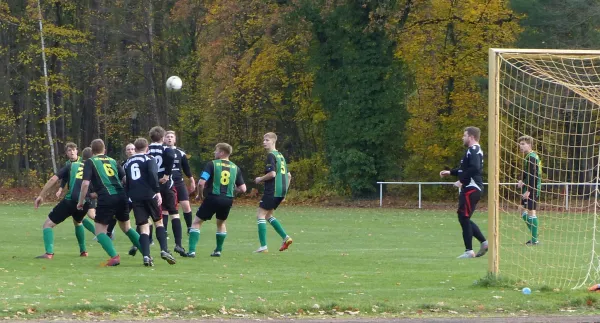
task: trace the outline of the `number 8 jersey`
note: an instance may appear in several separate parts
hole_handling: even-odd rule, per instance
[[[205,196],[211,195],[232,198],[234,197],[235,187],[239,186],[244,184],[242,173],[238,166],[229,160],[222,159],[220,160],[214,160],[207,163],[200,177],[206,181]]]

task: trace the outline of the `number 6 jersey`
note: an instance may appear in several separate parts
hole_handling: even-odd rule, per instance
[[[85,161],[83,171],[83,180],[89,180],[95,191],[100,196],[98,198],[115,195],[124,195],[124,189],[121,183],[122,178],[125,176],[123,169],[119,166],[117,164],[115,160],[104,155],[96,155]]]
[[[154,159],[142,153],[131,156],[125,163],[124,168],[126,175],[126,182],[125,186],[126,192],[131,201],[140,201],[152,199],[156,193],[160,191],[157,172],[157,164]]]

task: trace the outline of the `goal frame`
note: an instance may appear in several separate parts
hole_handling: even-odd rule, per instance
[[[600,56],[600,50],[579,50],[557,49],[529,49],[507,48],[489,48],[488,95],[488,194],[488,272],[494,275],[498,275],[500,262],[499,245],[500,210],[499,209],[499,192],[498,187],[500,175],[499,160],[500,162],[500,136],[499,134],[500,124],[499,71],[500,63],[499,54],[514,54],[516,57],[522,54],[526,54],[530,57],[536,54],[550,54],[579,57],[590,55],[591,56]]]

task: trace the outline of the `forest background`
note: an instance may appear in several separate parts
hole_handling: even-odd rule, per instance
[[[248,181],[262,173],[266,156],[261,144],[263,134],[272,130],[279,135],[278,147],[287,157],[297,193],[309,198],[328,196],[369,197],[377,192],[377,181],[439,180],[439,169],[457,164],[463,152],[460,139],[464,126],[474,125],[483,129],[482,145],[487,148],[487,85],[488,47],[587,49],[600,47],[600,6],[593,0],[177,0],[96,0],[40,1],[48,66],[51,112],[47,116],[37,0],[5,0],[0,3],[0,188],[39,187],[53,172],[46,122],[50,123],[57,165],[64,163],[63,145],[70,140],[84,148],[95,138],[104,138],[110,157],[124,159],[124,146],[157,124],[177,132],[178,142],[190,157],[196,174],[211,157],[216,142],[228,142],[235,148],[231,159],[241,166]],[[179,75],[185,84],[181,92],[167,92],[164,83],[170,75]]]

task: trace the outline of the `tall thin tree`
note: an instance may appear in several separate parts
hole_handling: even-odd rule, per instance
[[[47,133],[50,149],[52,164],[54,173],[58,172],[57,171],[57,167],[53,140],[51,128],[51,114],[49,94],[49,84],[48,79],[46,59],[45,50],[45,46],[43,32],[43,25],[42,20],[43,20],[40,0],[38,0],[38,15],[40,34],[41,46],[42,52],[43,68],[44,76],[46,104],[46,121]]]

